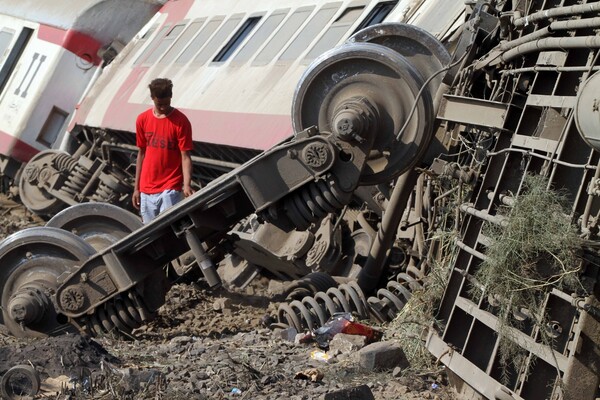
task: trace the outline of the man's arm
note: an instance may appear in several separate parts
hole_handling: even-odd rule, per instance
[[[181,151],[182,164],[183,178],[183,192],[185,197],[191,196],[195,191],[191,188],[192,170],[193,169],[191,157],[188,151]]]
[[[135,178],[134,191],[132,197],[132,203],[135,208],[138,209],[140,208],[140,194],[139,185],[141,172],[143,161],[145,157],[145,148],[140,148],[138,152],[136,163],[136,169]]]

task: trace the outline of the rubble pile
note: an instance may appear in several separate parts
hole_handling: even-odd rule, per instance
[[[44,221],[40,217],[26,209],[26,208],[12,200],[0,194],[0,240],[11,234],[20,230],[30,227],[43,225]]]
[[[291,400],[312,399],[338,400],[343,399],[455,399],[453,392],[448,386],[445,375],[439,371],[416,374],[411,372],[401,349],[393,340],[386,339],[385,327],[370,327],[368,321],[344,322],[345,329],[332,329],[338,322],[334,321],[315,332],[296,332],[292,329],[270,330],[271,316],[277,308],[278,295],[268,291],[268,279],[257,279],[243,290],[231,288],[211,291],[197,283],[178,283],[171,289],[167,300],[152,322],[134,331],[131,341],[109,337],[89,338],[73,332],[59,336],[40,339],[17,339],[0,330],[0,379],[8,375],[11,368],[29,368],[38,374],[40,383],[36,398],[71,399],[97,399],[104,398],[127,399],[274,399],[287,398]],[[0,211],[3,221],[2,238],[15,231],[30,226],[44,224],[17,207],[8,209],[4,202]]]

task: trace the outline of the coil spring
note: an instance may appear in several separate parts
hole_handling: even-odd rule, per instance
[[[76,160],[68,154],[62,153],[57,153],[53,158],[53,164],[54,168],[61,172],[66,172],[71,171],[76,164]]]
[[[128,336],[134,329],[138,328],[146,321],[152,318],[153,314],[143,303],[135,292],[130,291],[129,293],[118,296],[95,309],[93,314],[86,316],[82,323],[93,336],[100,336],[108,334],[120,336]]]
[[[414,291],[422,288],[421,279],[412,276],[404,272],[398,274],[395,280],[388,281],[385,288],[381,288],[377,291],[376,296],[369,297],[368,302],[370,307],[371,315],[379,322],[388,322],[393,320],[410,299]]]
[[[113,203],[113,199],[115,198],[115,191],[110,187],[106,184],[104,182],[100,181],[97,188],[95,192],[91,197],[91,201],[104,202]]]
[[[369,306],[367,300],[362,291],[356,282],[351,282],[342,284],[337,287],[333,287],[324,292],[318,292],[313,296],[307,296],[300,300],[295,300],[288,303],[284,303],[279,306],[278,313],[278,318],[279,326],[288,326],[293,327],[299,332],[307,329],[312,330],[324,325],[333,314],[340,312],[356,313],[360,319],[367,319],[369,316]]]
[[[325,180],[319,180],[303,187],[298,193],[295,193],[285,199],[284,206],[290,219],[299,230],[304,230],[308,228],[311,223],[319,221],[329,213],[336,212],[344,207],[350,200],[351,194],[338,189],[334,181],[331,181],[329,186]]]
[[[72,197],[74,198],[79,196],[91,178],[91,173],[85,169],[85,168],[78,164],[74,158],[67,154],[60,153],[53,156],[53,167],[62,173],[68,173],[68,178],[61,189]]]
[[[286,290],[286,300],[299,300],[304,297],[320,291],[325,291],[330,288],[337,286],[337,282],[329,274],[322,272],[313,272],[291,283]]]
[[[342,284],[337,287],[333,287],[324,292],[318,292],[313,296],[307,296],[300,300],[294,300],[288,303],[281,304],[278,309],[278,320],[277,327],[293,327],[299,332],[306,330],[313,330],[325,324],[330,317],[339,312],[345,312],[355,314],[360,320],[372,318],[379,322],[390,322],[404,306],[411,296],[411,292],[421,288],[420,278],[404,273],[399,273],[394,280],[389,281],[385,287],[378,290],[376,295],[367,299],[362,290],[355,281]]]
[[[90,181],[92,174],[81,166],[77,164],[74,167],[63,187],[61,189],[73,197],[78,197],[82,195],[83,190],[89,181]]]

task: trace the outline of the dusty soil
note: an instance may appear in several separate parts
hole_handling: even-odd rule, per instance
[[[15,339],[0,328],[0,378],[17,365],[34,367],[42,382],[35,398],[72,399],[271,399],[317,399],[321,398],[342,399],[456,399],[442,370],[415,372],[396,368],[385,371],[373,372],[360,367],[356,349],[332,352],[328,361],[320,361],[314,352],[320,350],[315,343],[298,343],[285,339],[281,332],[267,328],[269,317],[276,309],[275,298],[269,292],[267,278],[257,278],[245,290],[223,289],[211,292],[200,284],[179,284],[173,287],[157,318],[134,332],[134,339],[126,341],[107,337],[91,338],[74,333],[34,340]],[[43,225],[42,221],[11,201],[0,198],[0,239],[16,231],[30,226]],[[28,388],[31,382],[17,375],[9,381]],[[358,388],[342,397],[332,397],[334,392]],[[383,325],[384,339],[392,336]]]

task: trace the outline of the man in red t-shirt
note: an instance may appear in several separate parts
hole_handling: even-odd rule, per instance
[[[193,150],[192,132],[191,125],[187,117],[181,112],[171,106],[172,90],[173,85],[170,79],[159,78],[152,81],[149,85],[150,93],[154,106],[138,116],[136,122],[136,143],[139,149],[136,165],[135,188],[132,199],[134,208],[140,209],[143,222],[148,223],[160,213],[194,192],[191,187],[192,163],[189,151]]]

